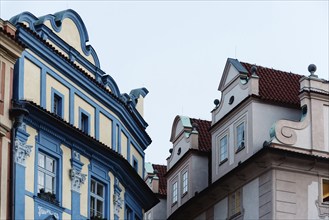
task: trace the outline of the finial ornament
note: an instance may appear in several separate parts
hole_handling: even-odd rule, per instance
[[[317,68],[315,64],[310,64],[308,67],[308,71],[309,71],[311,75],[310,76],[312,77],[316,77],[317,79],[318,76],[314,74],[316,72]]]

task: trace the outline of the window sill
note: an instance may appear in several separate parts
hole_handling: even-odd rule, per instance
[[[60,205],[59,206],[59,201],[57,201],[56,197],[57,196],[51,193],[38,193],[36,197],[42,200],[51,204],[59,207]]]
[[[245,146],[241,147],[240,147],[236,150],[235,154],[236,154],[243,150],[244,148],[245,150]]]
[[[240,212],[238,212],[227,218],[227,220],[234,220],[239,219],[239,216],[240,218],[242,214],[241,210]]]
[[[173,203],[172,203],[171,207],[175,207],[173,206],[177,205],[177,201]]]
[[[188,192],[189,191],[187,191],[183,193],[181,197],[181,198],[185,197],[186,194],[187,196]]]
[[[66,209],[60,205],[62,204],[55,204],[51,202],[45,200],[41,198],[36,195],[33,197],[35,201],[38,205],[39,207],[39,205],[47,209],[53,210],[54,211],[58,213],[61,213]]]
[[[227,160],[228,162],[228,158],[226,158],[220,162],[219,165],[220,166],[226,162]]]

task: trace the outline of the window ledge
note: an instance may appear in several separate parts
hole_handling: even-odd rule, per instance
[[[63,207],[62,207],[60,203],[56,204],[53,203],[45,200],[41,198],[36,195],[33,196],[33,197],[35,201],[36,202],[42,206],[55,210],[58,212],[62,212],[66,209]]]
[[[242,208],[242,210],[232,215],[225,220],[236,220],[243,219],[245,210]]]
[[[219,165],[220,166],[226,162],[227,160],[228,162],[228,158],[226,158],[220,162]]]
[[[181,198],[185,197],[186,194],[187,196],[188,192],[189,191],[187,191],[183,193],[181,197]]]
[[[172,203],[171,207],[175,206],[176,204],[177,206],[177,201],[173,203]]]
[[[236,150],[235,154],[236,154],[243,150],[244,148],[245,150],[245,146],[241,147],[240,147]]]

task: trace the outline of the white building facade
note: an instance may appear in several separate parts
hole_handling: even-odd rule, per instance
[[[212,113],[212,119],[210,131],[211,137],[211,155],[207,162],[198,164],[205,167],[210,164],[209,174],[210,178],[209,184],[200,191],[196,190],[192,191],[189,199],[171,211],[167,211],[167,219],[196,219],[200,220],[223,219],[329,219],[329,129],[329,84],[327,80],[320,79],[314,74],[315,68],[310,65],[309,70],[312,74],[308,77],[241,62],[235,59],[228,59],[220,83],[221,101],[215,101],[216,106]],[[184,160],[178,159],[173,166],[180,167]],[[202,178],[190,177],[203,182]],[[173,207],[168,200],[167,208]],[[171,183],[168,178],[168,192]],[[196,181],[190,178],[189,182]]]

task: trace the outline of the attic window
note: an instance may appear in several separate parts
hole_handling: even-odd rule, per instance
[[[234,96],[231,96],[229,100],[229,105],[233,104],[234,100]]]

